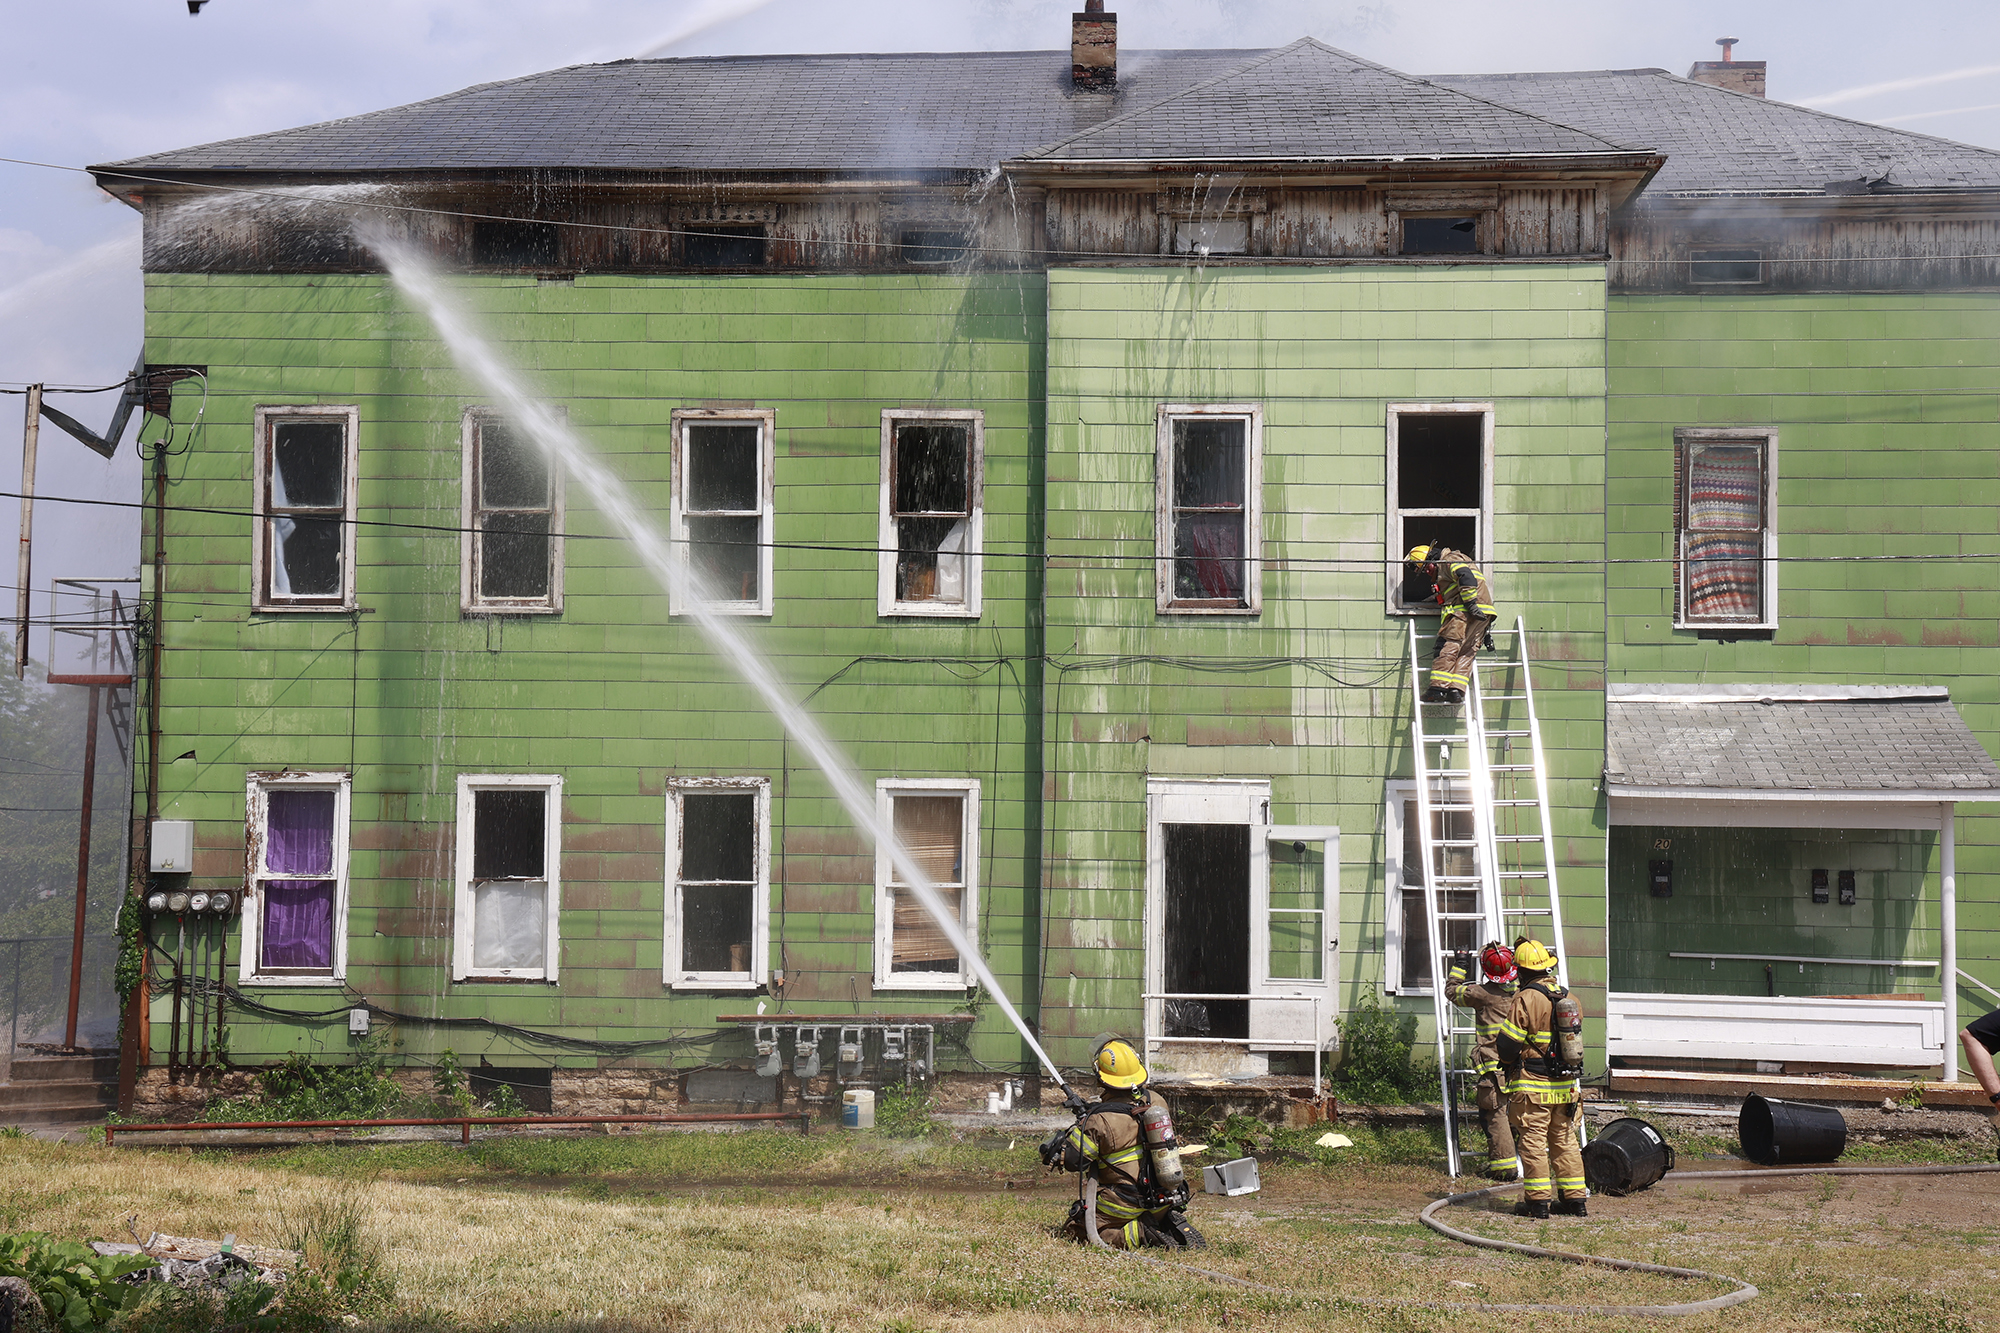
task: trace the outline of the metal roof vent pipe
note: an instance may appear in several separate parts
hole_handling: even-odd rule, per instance
[[[1104,12],[1102,0],[1086,0],[1085,12],[1072,14],[1072,76],[1074,89],[1085,92],[1114,92],[1117,79],[1117,14]]]
[[[1716,38],[1716,44],[1722,48],[1722,59],[1718,61],[1698,61],[1693,64],[1686,77],[1690,80],[1761,98],[1766,96],[1766,61],[1736,61],[1732,59],[1732,48],[1740,39],[1733,37]]]

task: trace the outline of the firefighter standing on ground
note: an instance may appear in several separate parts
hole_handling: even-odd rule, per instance
[[[1090,1173],[1097,1182],[1096,1214],[1098,1237],[1110,1248],[1131,1250],[1147,1246],[1182,1248],[1204,1244],[1181,1212],[1189,1197],[1178,1159],[1178,1149],[1164,1105],[1152,1102],[1143,1088],[1149,1075],[1131,1044],[1115,1039],[1100,1048],[1095,1063],[1103,1094],[1098,1102],[1082,1108],[1078,1123],[1041,1146],[1042,1161],[1052,1169]],[[1081,1200],[1073,1207],[1064,1231],[1074,1240],[1087,1242]]]
[[[1452,1004],[1474,1012],[1476,1035],[1474,1062],[1477,1108],[1481,1127],[1488,1140],[1488,1158],[1484,1172],[1492,1179],[1511,1181],[1517,1177],[1520,1166],[1504,1093],[1498,1042],[1503,1023],[1509,1018],[1515,998],[1516,967],[1512,950],[1494,940],[1481,949],[1476,965],[1470,950],[1453,954],[1446,993]],[[1475,965],[1484,973],[1484,981],[1473,981]]]
[[[1510,1120],[1523,1171],[1524,1197],[1514,1210],[1517,1215],[1544,1219],[1552,1213],[1586,1217],[1588,1193],[1577,1130],[1581,1052],[1580,1012],[1572,996],[1554,980],[1555,956],[1537,940],[1522,941],[1513,954],[1520,982],[1507,1018],[1500,1024],[1497,1043],[1499,1060],[1505,1070]]]
[[[1491,647],[1490,631],[1497,614],[1488,582],[1464,554],[1438,544],[1411,548],[1405,559],[1433,583],[1433,596],[1443,610],[1428,686],[1421,697],[1424,703],[1462,703],[1470,680],[1474,660],[1482,645]]]

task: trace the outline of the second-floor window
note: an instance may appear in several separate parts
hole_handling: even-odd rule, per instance
[[[773,490],[772,443],[774,412],[685,410],[673,413],[674,451],[671,520],[675,554],[684,561],[692,584],[676,591],[673,610],[684,613],[683,597],[691,594],[704,598],[714,609],[741,615],[771,615]]]
[[[980,611],[983,510],[983,424],[980,412],[887,412],[883,413],[882,510],[878,563],[878,612],[884,615],[976,617]]]
[[[1390,507],[1388,515],[1389,610],[1409,614],[1438,611],[1429,582],[1411,573],[1403,557],[1418,544],[1443,546],[1466,555],[1483,570],[1491,559],[1492,496],[1491,475],[1493,414],[1490,403],[1391,404],[1387,421]]]
[[[553,612],[562,609],[562,476],[528,434],[494,413],[474,409],[466,413],[463,430],[464,468],[462,606],[467,611]]]
[[[1261,606],[1261,408],[1254,406],[1201,406],[1161,406],[1157,426],[1156,602],[1158,611],[1184,614],[1257,612]]]
[[[253,473],[257,510],[252,561],[254,606],[264,610],[342,610],[354,607],[355,516],[358,410],[351,407],[257,408]]]
[[[1775,431],[1742,431],[1722,429],[1685,429],[1676,431],[1676,540],[1675,621],[1685,627],[1771,628],[1776,626]]]

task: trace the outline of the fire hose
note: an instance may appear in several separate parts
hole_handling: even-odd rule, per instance
[[[1516,1312],[1550,1312],[1647,1317],[1674,1317],[1711,1312],[1746,1302],[1761,1294],[1755,1285],[1725,1274],[1587,1254],[1491,1238],[1449,1226],[1435,1217],[1440,1210],[1505,1193],[1521,1186],[1518,1180],[1434,1200],[1419,1212],[1418,1220],[1433,1231],[1459,1243],[1539,1258],[1732,1285],[1736,1289],[1702,1301],[1657,1305],[1639,1305],[1454,1302],[1342,1296],[1340,1300],[1355,1305]],[[1661,1181],[1763,1178],[1810,1175],[1898,1176],[2000,1173],[2000,1162],[1889,1167],[1829,1166],[1668,1173]],[[1113,1249],[1098,1235],[1096,1209],[1097,1181],[1086,1176],[1084,1192],[1085,1231],[1092,1245],[1108,1252],[1270,1294],[1291,1297],[1300,1293],[1141,1253]]]

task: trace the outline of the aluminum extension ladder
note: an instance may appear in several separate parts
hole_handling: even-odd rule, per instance
[[[1525,629],[1518,616],[1513,629],[1495,632],[1496,647],[1509,651],[1474,663],[1464,705],[1422,704],[1423,670],[1414,621],[1409,628],[1412,737],[1418,828],[1435,1016],[1435,1039],[1450,1173],[1461,1175],[1458,1090],[1477,1080],[1472,1057],[1477,1033],[1470,1012],[1452,1005],[1446,995],[1451,924],[1475,922],[1473,949],[1494,938],[1506,943],[1522,933],[1540,938],[1557,952],[1557,980],[1565,984],[1566,965],[1546,762],[1535,705]],[[1446,893],[1472,894],[1471,902],[1445,903]]]

